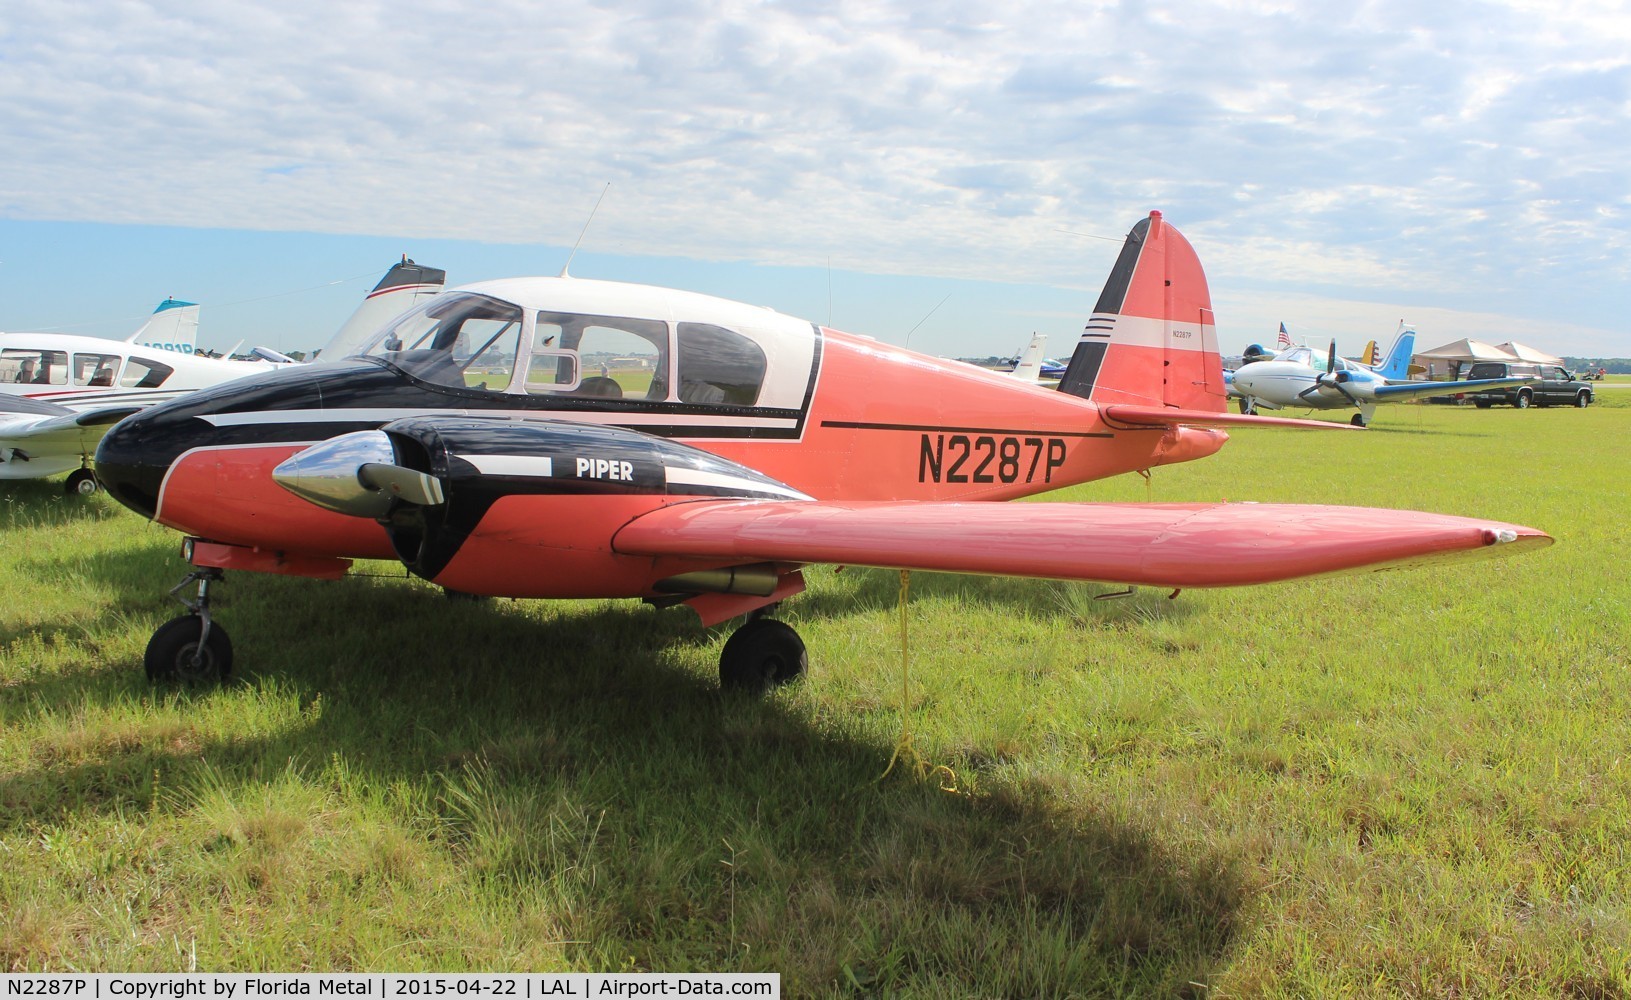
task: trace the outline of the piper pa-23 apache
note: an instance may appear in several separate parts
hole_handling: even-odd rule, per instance
[[[534,598],[630,597],[693,608],[706,626],[748,615],[722,649],[721,684],[754,691],[799,675],[807,659],[801,639],[765,612],[804,589],[801,567],[814,563],[1109,582],[1176,589],[1250,584],[1546,546],[1549,536],[1530,528],[1465,517],[1354,507],[1258,504],[989,503],[1213,454],[1228,438],[1216,425],[1308,423],[1225,413],[1221,365],[1204,271],[1189,243],[1155,212],[1132,229],[1057,392],[753,307],[686,292],[568,277],[495,280],[444,292],[385,327],[352,361],[297,368],[212,389],[129,417],[107,434],[97,454],[99,473],[113,498],[182,533],[197,597],[150,639],[145,667],[152,678],[210,679],[230,670],[231,644],[210,613],[210,587],[229,569],[338,579],[356,558],[397,558],[417,575],[456,593]]]
[[[69,493],[92,494],[98,483],[89,466],[91,456],[107,427],[137,410],[231,380],[271,371],[291,360],[275,352],[256,348],[257,360],[243,361],[194,355],[199,305],[167,298],[144,325],[124,341],[48,333],[0,333],[0,480],[41,478],[72,470],[64,485]],[[358,329],[371,332],[425,296],[441,290],[445,271],[419,266],[405,258],[386,273],[325,350],[349,353],[361,336]]]

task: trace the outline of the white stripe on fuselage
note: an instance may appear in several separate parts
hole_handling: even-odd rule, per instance
[[[774,429],[792,429],[797,426],[798,418],[739,416],[712,414],[661,414],[619,411],[504,409],[371,408],[351,408],[271,410],[205,414],[197,417],[218,427],[334,423],[385,423],[402,418],[420,416],[453,417],[497,417],[531,419],[556,419],[566,421],[620,426],[739,427]]]

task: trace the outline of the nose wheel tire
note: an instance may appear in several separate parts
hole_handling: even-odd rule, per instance
[[[152,682],[178,682],[186,684],[202,684],[222,682],[230,676],[233,654],[230,640],[224,629],[212,622],[206,634],[204,621],[199,615],[183,615],[167,622],[155,631],[147,647],[144,660],[147,677]]]
[[[725,690],[759,695],[772,688],[795,680],[802,675],[808,665],[805,645],[795,631],[783,622],[766,618],[758,618],[743,625],[727,641],[721,653],[719,668],[721,687]]]
[[[94,475],[90,469],[81,468],[70,473],[65,482],[65,492],[71,495],[89,496],[97,492],[99,485]]]

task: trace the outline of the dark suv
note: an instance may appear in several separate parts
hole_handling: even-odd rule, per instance
[[[1474,363],[1465,374],[1466,379],[1501,379],[1531,376],[1537,380],[1523,385],[1479,391],[1468,396],[1478,408],[1487,408],[1498,403],[1523,408],[1531,406],[1568,405],[1584,408],[1592,402],[1592,389],[1565,369],[1555,365],[1497,362]]]

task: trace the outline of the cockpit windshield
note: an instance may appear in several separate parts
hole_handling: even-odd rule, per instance
[[[1298,346],[1284,352],[1277,356],[1276,360],[1287,361],[1308,366],[1322,372],[1326,370],[1327,359],[1324,354],[1320,354],[1305,346]]]
[[[476,293],[449,293],[436,297],[406,315],[365,344],[355,356],[381,359],[424,381],[455,387],[504,391],[514,376],[522,326],[522,310],[514,304]]]

